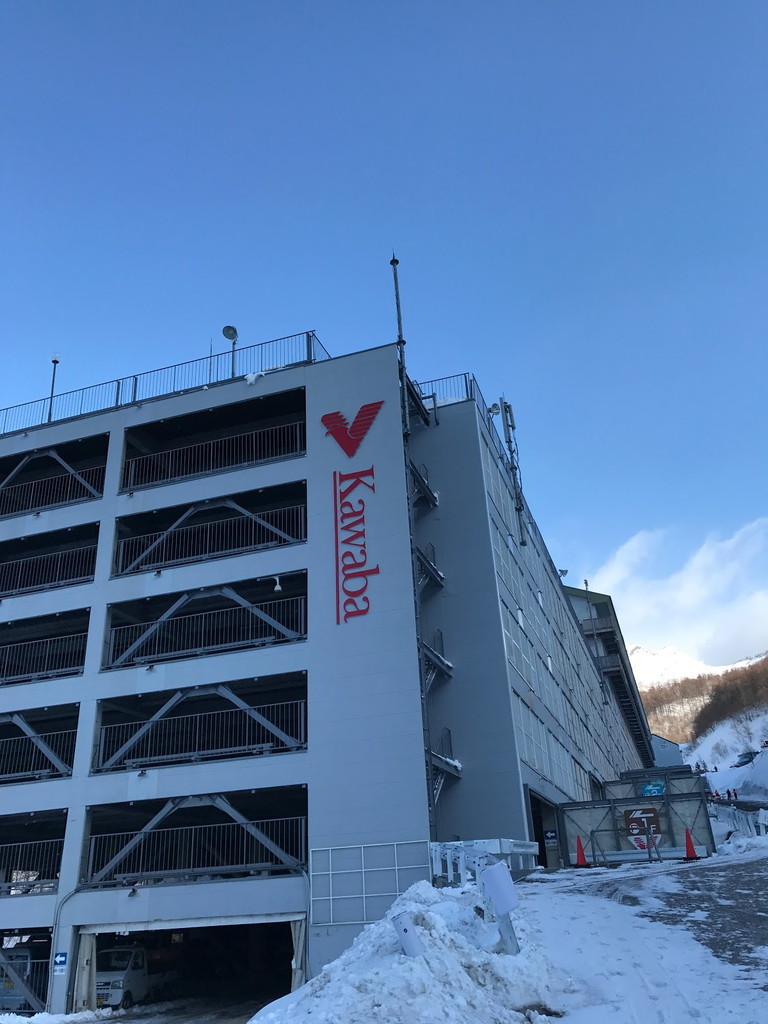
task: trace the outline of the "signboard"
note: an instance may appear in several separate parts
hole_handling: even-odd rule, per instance
[[[664,837],[659,835],[653,835],[648,836],[642,835],[633,835],[631,834],[627,837],[629,841],[637,850],[645,852],[651,849],[655,849],[664,843]]]
[[[333,476],[334,512],[335,530],[336,624],[346,623],[353,618],[367,615],[370,609],[371,599],[367,592],[372,578],[380,574],[380,566],[371,564],[368,549],[366,510],[376,491],[374,464],[364,469],[347,472],[336,471]],[[377,401],[360,406],[351,423],[340,411],[324,414],[321,418],[327,436],[331,437],[348,458],[354,458],[384,403]]]
[[[53,961],[56,966],[66,966],[68,958],[67,952],[57,952],[54,956]]]
[[[545,842],[545,847],[558,847],[558,835],[556,830],[545,830],[544,834]]]
[[[665,781],[661,779],[652,780],[641,786],[641,796],[662,796],[665,792]]]
[[[645,836],[648,831],[652,833],[659,833],[660,827],[658,812],[655,808],[643,808],[632,810],[624,810],[625,827],[631,839],[632,836]]]

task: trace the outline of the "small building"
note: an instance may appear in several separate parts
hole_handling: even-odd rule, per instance
[[[652,739],[655,764],[661,767],[679,765],[683,763],[683,759],[681,747],[676,743],[656,734],[652,734]]]

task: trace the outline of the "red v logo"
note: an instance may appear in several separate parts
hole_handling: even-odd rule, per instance
[[[347,420],[340,412],[327,413],[321,417],[322,424],[327,428],[325,436],[332,436],[349,458],[354,457],[374,421],[384,401],[379,401],[363,405],[357,413],[350,426]]]

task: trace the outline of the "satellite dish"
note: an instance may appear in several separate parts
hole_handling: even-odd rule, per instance
[[[225,338],[230,341],[235,342],[238,338],[238,334],[237,330],[234,326],[228,325],[223,328],[222,333]]]

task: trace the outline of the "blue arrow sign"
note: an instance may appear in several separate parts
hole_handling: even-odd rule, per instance
[[[65,952],[60,952],[55,954],[54,959],[54,964],[63,966],[67,964],[68,954]]]

